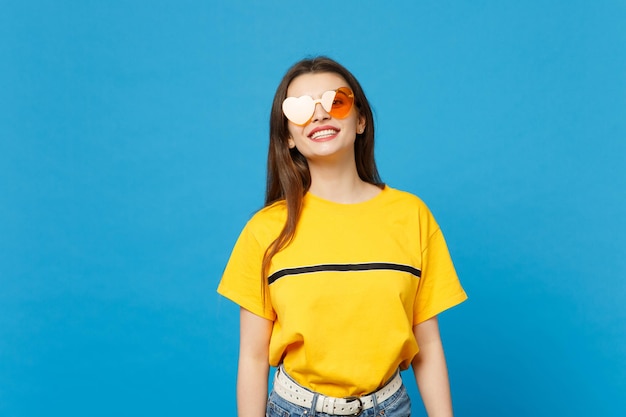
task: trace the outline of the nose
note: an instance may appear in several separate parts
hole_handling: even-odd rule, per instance
[[[322,104],[318,102],[318,103],[315,104],[314,112],[312,118],[311,117],[311,122],[317,121],[326,120],[331,118],[330,114],[323,108]]]

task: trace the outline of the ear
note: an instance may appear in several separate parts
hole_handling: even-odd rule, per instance
[[[362,134],[364,131],[366,126],[366,122],[365,117],[361,116],[359,116],[357,124],[357,129],[356,129],[358,134]]]
[[[294,139],[290,136],[288,139],[288,147],[291,149],[295,148],[295,143]]]

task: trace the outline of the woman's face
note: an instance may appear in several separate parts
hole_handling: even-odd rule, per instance
[[[311,119],[305,125],[298,125],[288,120],[288,128],[290,135],[288,143],[290,148],[296,147],[301,154],[310,162],[314,162],[339,156],[346,156],[354,155],[354,143],[357,132],[361,133],[365,127],[365,119],[358,114],[355,104],[346,117],[338,118],[331,116],[323,107],[321,103],[317,103]],[[321,73],[303,74],[293,79],[287,90],[287,97],[299,97],[307,95],[315,100],[320,99],[325,92],[336,90],[341,87],[350,87],[344,78],[337,73]]]

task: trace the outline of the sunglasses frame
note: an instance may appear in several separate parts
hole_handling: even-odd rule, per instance
[[[282,108],[284,116],[293,123],[300,126],[306,125],[313,117],[318,102],[325,111],[333,117],[341,119],[347,117],[354,104],[354,92],[348,87],[341,87],[335,90],[330,90],[323,93],[320,99],[314,99],[310,95],[305,95],[298,97],[288,97],[283,101]],[[333,107],[334,101],[340,92],[350,100],[349,106],[343,106],[339,113]]]

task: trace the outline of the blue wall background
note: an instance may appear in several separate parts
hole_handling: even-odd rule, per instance
[[[0,412],[4,416],[214,415],[212,404],[219,398],[226,415],[235,415],[234,389],[237,347],[237,307],[214,292],[236,236],[250,215],[262,205],[269,108],[274,90],[287,67],[308,54],[327,54],[346,64],[362,82],[376,112],[378,168],[389,185],[416,193],[427,202],[441,224],[470,300],[440,317],[458,416],[626,415],[626,168],[626,4],[622,1],[346,1],[342,2],[234,1],[43,1],[3,2],[0,23]],[[416,416],[425,415],[414,384],[409,382]]]

